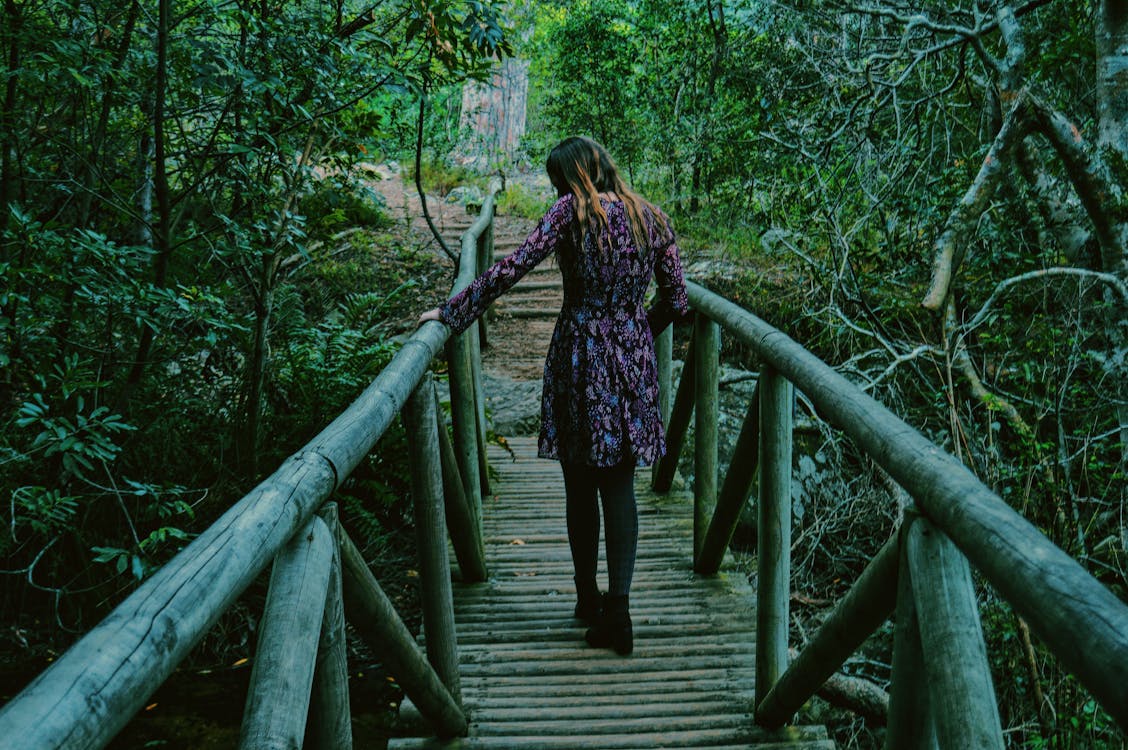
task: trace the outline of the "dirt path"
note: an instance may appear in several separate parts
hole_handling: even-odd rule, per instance
[[[499,432],[510,435],[535,432],[539,406],[539,384],[544,372],[545,355],[563,296],[561,276],[554,260],[549,257],[494,304],[488,328],[490,332],[483,353],[484,376],[492,382],[487,394],[487,404]],[[390,214],[407,225],[408,234],[422,246],[431,246],[437,262],[449,265],[451,273],[440,276],[444,283],[453,276],[453,264],[432,237],[414,186],[389,167],[373,167],[371,186],[384,196]],[[428,208],[448,247],[458,253],[462,235],[478,218],[459,204],[428,196]],[[494,221],[494,259],[499,259],[517,250],[537,221],[515,216],[499,214]],[[434,299],[440,299],[447,290],[435,290]],[[530,180],[530,189],[544,189]]]

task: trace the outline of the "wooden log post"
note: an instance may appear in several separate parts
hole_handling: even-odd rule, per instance
[[[673,326],[669,325],[654,339],[659,389],[659,407],[660,415],[663,425],[668,431],[673,403],[672,388],[672,368]],[[652,484],[656,481],[661,461],[654,461],[651,474]]]
[[[379,657],[386,668],[426,719],[432,723],[438,736],[446,738],[466,735],[468,727],[465,715],[424,655],[369,569],[362,556],[348,536],[341,533],[341,553],[346,617],[368,645]]]
[[[655,492],[664,493],[670,490],[677,470],[679,457],[694,411],[694,400],[696,396],[695,375],[696,345],[691,341],[681,372],[680,378],[666,433],[666,452],[656,465],[652,486]]]
[[[481,350],[478,332],[474,329],[471,333],[471,367],[473,387],[475,425],[477,446],[476,454],[478,462],[478,476],[480,487],[479,491],[482,498],[489,496],[491,492],[490,487],[487,451],[487,426],[485,412],[485,397],[483,384]],[[480,501],[478,507],[479,515],[482,507]]]
[[[759,389],[758,384],[752,395],[717,502],[716,508],[709,523],[701,553],[695,566],[698,573],[709,575],[715,574],[719,569],[741,516],[742,511],[752,489],[759,460]]]
[[[907,514],[905,522],[898,532],[900,539],[898,583],[892,663],[892,679],[885,745],[886,750],[937,750],[936,739],[929,703],[929,693],[921,645],[918,619],[913,594],[913,584],[904,539],[908,526],[916,518],[916,514]]]
[[[461,704],[461,696],[451,582],[442,491],[441,464],[432,378],[428,372],[407,402],[403,414],[411,462],[411,480],[421,584],[421,596],[426,644],[429,660],[456,703]]]
[[[894,537],[885,544],[795,660],[766,694],[757,693],[756,724],[773,729],[788,723],[794,715],[892,613],[896,601],[899,554],[898,538]]]
[[[475,244],[476,256],[476,274],[480,274],[492,264],[493,248],[493,222],[491,221],[487,228],[477,236]],[[491,344],[489,336],[489,320],[492,315],[493,308],[492,304],[483,315],[479,318],[478,325],[479,340],[481,348],[488,348]]]
[[[342,596],[341,569],[338,538],[340,533],[337,504],[328,502],[319,513],[331,536],[333,551],[317,655],[308,721],[306,727],[304,747],[310,750],[351,750],[353,743],[348,679],[347,648]]]
[[[965,557],[945,535],[923,517],[915,520],[906,531],[905,538],[931,707],[937,739],[941,748],[993,749],[1001,750],[1004,746],[999,715],[988,663],[969,566]]]
[[[695,571],[701,574],[698,564],[705,541],[707,528],[716,506],[717,497],[718,391],[719,369],[720,331],[718,324],[700,313],[695,319],[695,341],[696,355],[694,363],[696,391],[696,406],[694,440],[695,452],[694,503],[694,549]]]
[[[451,409],[455,453],[464,490],[476,529],[481,529],[482,489],[480,474],[479,449],[476,404],[474,386],[470,335],[466,332],[453,338],[448,348],[449,378]]]
[[[436,388],[434,392],[436,423],[443,487],[443,494],[447,528],[459,567],[463,583],[475,583],[485,581],[487,577],[487,569],[481,553],[484,547],[479,528],[476,524],[467,500],[461,480],[453,446],[450,440],[439,403],[438,392]]]
[[[760,476],[760,495],[758,502],[756,694],[765,697],[787,668],[790,585],[792,433],[793,389],[791,383],[767,364],[761,371],[760,382],[761,405]]]
[[[282,750],[301,746],[304,737],[333,552],[333,539],[324,522],[315,516],[279,553],[275,560],[246,701],[239,746],[243,750],[265,748]]]
[[[659,387],[659,408],[662,421],[665,426],[669,425],[673,400],[672,395],[672,373],[673,339],[674,325],[668,325],[654,340],[657,371]]]

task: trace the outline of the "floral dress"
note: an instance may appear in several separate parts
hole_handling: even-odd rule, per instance
[[[631,234],[627,209],[621,201],[601,200],[609,225],[600,243],[590,230],[579,234],[573,197],[570,193],[557,200],[518,250],[498,262],[440,308],[441,320],[456,332],[464,331],[493,301],[555,250],[563,279],[563,305],[553,333],[544,369],[539,456],[571,463],[610,467],[631,459],[638,465],[650,465],[665,453],[665,438],[659,410],[657,371],[651,326],[657,320],[686,314],[688,305],[678,250],[672,231],[660,232],[651,215],[646,216],[648,247],[638,248]],[[648,313],[643,304],[652,274],[660,291],[655,306]]]

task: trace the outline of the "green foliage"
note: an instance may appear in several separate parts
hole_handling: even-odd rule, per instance
[[[421,182],[426,193],[441,196],[445,196],[456,187],[466,185],[477,185],[484,188],[485,179],[479,174],[465,166],[451,163],[444,159],[440,158],[433,152],[428,152],[421,161]],[[405,177],[413,183],[415,179],[415,164],[408,164]]]
[[[544,106],[559,132],[590,135],[606,145],[626,169],[630,170],[639,159],[643,145],[638,124],[645,119],[634,74],[635,63],[641,52],[634,26],[634,10],[627,2],[596,2],[582,0],[562,8],[545,8],[537,26],[537,35],[542,35],[550,53],[539,61],[545,67],[541,75],[552,76],[553,83]]]
[[[57,622],[62,609],[82,623],[117,598],[121,574],[132,582],[156,567],[268,469],[264,461],[285,455],[369,381],[394,348],[390,338],[407,278],[387,280],[358,258],[344,258],[324,246],[358,227],[377,232],[390,225],[378,199],[350,178],[357,160],[399,155],[412,133],[419,91],[452,98],[462,80],[481,76],[510,49],[501,2],[395,0],[384,4],[292,2],[276,6],[214,3],[172,4],[169,34],[159,28],[156,8],[94,0],[79,4],[12,4],[4,9],[0,43],[7,83],[0,124],[0,440],[4,570],[0,620]],[[428,121],[428,137],[445,133],[447,122]],[[346,301],[344,295],[359,289],[373,296]],[[413,273],[420,264],[403,263],[398,272]],[[191,491],[201,498],[190,506],[182,499]]]
[[[317,183],[310,195],[303,198],[301,207],[306,216],[308,230],[313,237],[328,235],[341,230],[357,227],[377,229],[385,228],[393,222],[387,214],[383,198],[371,188],[345,181],[327,179]]]
[[[552,197],[548,194],[538,194],[521,183],[508,184],[505,190],[496,196],[495,210],[498,214],[508,216],[518,216],[530,219],[540,219],[552,204]]]

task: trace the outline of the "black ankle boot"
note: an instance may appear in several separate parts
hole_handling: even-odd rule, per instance
[[[606,595],[604,599],[604,604],[602,616],[597,624],[587,631],[585,638],[589,645],[599,648],[611,648],[618,654],[624,656],[631,654],[633,650],[633,628],[629,613],[629,597],[625,595],[617,596]]]
[[[603,606],[603,597],[594,578],[586,580],[576,578],[577,602],[574,613],[576,618],[590,625],[598,623],[602,614]]]

